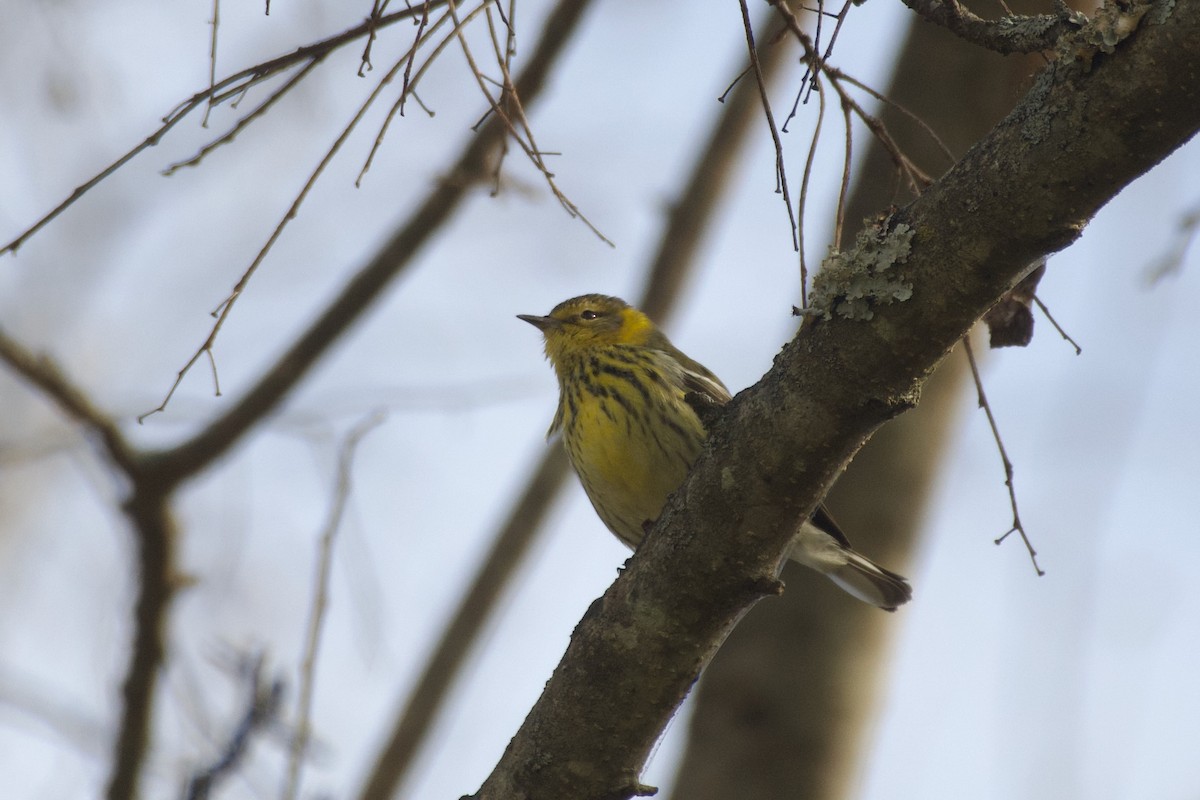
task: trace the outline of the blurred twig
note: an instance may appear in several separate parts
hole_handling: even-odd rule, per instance
[[[165,620],[174,591],[173,523],[168,504],[171,484],[159,480],[160,476],[147,467],[144,457],[127,442],[114,421],[94,406],[82,391],[73,385],[50,359],[34,355],[0,329],[0,359],[55,403],[63,413],[99,440],[104,454],[118,469],[129,488],[123,509],[133,528],[137,549],[138,596],[135,603],[133,640],[122,684],[122,705],[107,792],[109,800],[122,800],[135,797],[138,777],[147,746],[156,684],[165,653],[164,636]]]
[[[190,778],[183,792],[184,800],[208,800],[219,783],[235,771],[244,759],[255,733],[275,722],[283,698],[284,684],[280,678],[267,682],[263,675],[265,657],[261,654],[246,662],[243,672],[247,685],[247,701],[242,715],[221,752],[211,764],[195,772]]]
[[[1146,283],[1154,284],[1168,276],[1177,274],[1182,268],[1186,256],[1191,246],[1200,233],[1200,204],[1182,214],[1177,224],[1176,232],[1163,253],[1156,258],[1146,269]]]
[[[302,661],[299,672],[296,729],[290,747],[285,782],[281,797],[285,800],[294,800],[298,792],[303,761],[306,757],[310,735],[311,704],[315,681],[316,659],[327,606],[334,540],[339,529],[350,494],[353,456],[360,441],[386,419],[384,412],[377,411],[353,426],[343,441],[338,461],[332,506],[318,543],[317,569],[314,583]]]
[[[212,98],[216,81],[216,67],[218,44],[218,34],[220,18],[219,12],[220,0],[213,0],[213,12],[211,22],[211,27],[209,69],[209,97],[202,120],[202,127],[208,127],[209,115],[214,103]]]

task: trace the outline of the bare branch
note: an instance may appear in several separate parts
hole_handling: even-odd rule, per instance
[[[168,505],[168,493],[174,485],[160,480],[151,470],[145,470],[123,508],[135,532],[138,567],[138,594],[134,610],[134,635],[122,688],[122,708],[118,732],[113,747],[113,762],[106,793],[107,800],[133,800],[137,795],[138,780],[148,747],[157,683],[165,657],[165,630],[169,608],[177,587],[174,552],[175,526]]]
[[[436,186],[411,216],[343,288],[309,327],[243,397],[226,412],[188,442],[147,457],[161,479],[177,481],[203,468],[233,445],[243,433],[271,411],[350,325],[357,321],[387,284],[407,267],[418,250],[432,238],[458,207],[467,192],[486,173],[489,159],[508,131],[500,121],[492,120],[471,139],[442,182]],[[546,21],[543,33],[514,86],[527,103],[539,95],[551,69],[589,4],[581,0],[561,0]]]
[[[336,474],[333,503],[318,544],[317,569],[314,581],[305,644],[299,673],[296,730],[290,746],[285,782],[281,795],[282,800],[294,800],[299,790],[301,767],[308,750],[312,699],[315,683],[316,660],[329,596],[329,577],[332,565],[334,540],[340,528],[351,490],[352,465],[355,452],[362,439],[385,420],[386,413],[378,411],[359,422],[350,430],[342,444]]]
[[[79,186],[63,201],[15,238],[0,248],[0,255],[9,252],[15,253],[30,238],[95,186],[114,173],[147,148],[155,146],[174,126],[192,111],[204,103],[216,104],[242,92],[260,82],[283,72],[297,64],[319,60],[341,47],[367,34],[373,27],[377,29],[414,16],[418,10],[409,8],[385,16],[376,21],[369,20],[342,33],[300,48],[293,52],[240,71],[195,94],[175,107],[163,120],[163,125],[92,178]],[[432,4],[441,6],[446,0],[431,0]]]
[[[826,65],[824,69],[827,73],[835,78],[846,82],[860,89],[879,101],[894,109],[918,125],[947,159],[947,166],[952,165],[956,159],[953,153],[934,130],[921,117],[874,89],[838,68]]]
[[[781,194],[787,210],[793,241],[793,247],[798,250],[800,246],[796,217],[792,206],[788,189],[782,143],[774,118],[758,58],[753,31],[746,0],[739,0],[750,60],[758,83],[762,105],[775,147],[776,157],[776,167],[777,189]]]
[[[800,271],[801,309],[808,307],[808,279],[809,273],[804,244],[804,222],[812,173],[826,109],[825,91],[818,79],[814,79],[812,85],[817,89],[819,104],[818,113],[808,151],[802,176],[801,191],[799,199],[798,214],[800,221],[798,233],[798,248]]]
[[[807,319],[762,381],[739,394],[711,433],[703,454],[621,575],[580,621],[562,660],[494,770],[474,797],[483,800],[516,797],[625,798],[642,790],[637,778],[660,733],[734,623],[767,591],[790,542],[796,521],[812,511],[846,463],[879,426],[914,403],[919,384],[992,303],[1013,285],[1036,258],[1067,246],[1079,237],[1084,223],[1124,187],[1200,130],[1200,84],[1178,78],[1197,69],[1197,52],[1181,45],[1200,35],[1200,3],[1157,3],[1160,22],[1142,26],[1110,56],[1044,70],[1022,102],[948,173],[885,223],[886,236],[912,244],[897,264],[914,288],[906,299],[877,297],[871,318]]]
[[[1005,481],[1013,514],[1012,527],[1005,533],[995,540],[995,544],[999,545],[1013,533],[1018,533],[1024,543],[1035,571],[1040,577],[1045,574],[1038,564],[1035,550],[1020,519],[1014,484],[1014,469],[1005,449],[996,421],[986,396],[976,360],[967,335],[963,337],[962,343],[969,362],[977,393],[979,407],[984,410],[1002,461],[1005,475]]]
[[[505,71],[502,85],[502,99],[505,105],[512,109],[522,125],[523,136],[511,119],[508,112],[487,88],[483,74],[475,62],[460,23],[456,31],[462,50],[481,91],[490,104],[492,114],[499,118],[511,137],[522,149],[533,164],[542,174],[554,196],[571,217],[577,218],[600,239],[611,247],[616,247],[579,209],[559,188],[554,179],[554,174],[545,163],[543,156],[547,154],[538,148],[520,102],[520,94],[514,90],[502,59],[500,66]],[[457,21],[457,13],[454,0],[448,0],[450,11]]]
[[[212,96],[216,80],[216,67],[219,21],[219,10],[220,0],[213,0],[213,13],[211,23],[209,78],[209,101],[206,107],[201,124],[206,129],[208,125],[209,114],[213,106]]]
[[[837,197],[834,232],[831,240],[833,249],[841,251],[846,208],[849,190],[853,151],[852,119],[851,118],[852,108],[843,96],[841,104],[845,136],[843,165],[841,181]]]
[[[377,35],[378,23],[384,8],[389,0],[373,0],[372,10],[368,18],[369,26],[367,34],[367,39],[360,61],[360,65],[357,73],[359,77],[365,77],[365,72],[374,69],[371,60],[371,50]],[[425,10],[427,17],[427,3]]]
[[[304,184],[288,209],[258,253],[234,286],[229,295],[223,299],[213,314],[216,319],[207,337],[179,371],[160,405],[137,417],[141,424],[147,417],[164,411],[184,378],[203,354],[214,360],[213,347],[222,328],[233,308],[254,275],[287,226],[297,215],[301,206],[321,175],[382,91],[393,79],[409,57],[405,54],[389,71],[360,105],[357,111],[327,151]],[[214,386],[219,397],[219,386],[216,382],[216,371],[214,362]],[[413,47],[420,46],[420,40]]]
[[[196,166],[211,152],[221,146],[232,142],[240,132],[266,113],[280,99],[289,92],[317,66],[322,62],[323,57],[315,57],[305,64],[281,86],[269,95],[267,99],[240,120],[224,134],[205,145],[192,157],[169,165],[161,174],[169,177],[182,168]]]
[[[97,436],[107,457],[131,478],[138,474],[139,466],[136,452],[128,443],[114,420],[95,407],[84,392],[69,381],[61,372],[56,364],[48,357],[34,355],[0,328],[0,361],[7,363],[12,370],[36,387],[70,418]]]
[[[1074,349],[1076,355],[1082,354],[1082,348],[1064,329],[1055,319],[1044,302],[1035,294],[1032,299],[1063,339],[1069,343]]]
[[[491,546],[407,698],[360,794],[361,800],[390,800],[399,788],[476,639],[538,533],[546,512],[568,475],[568,465],[562,447],[552,446],[539,463],[497,534]],[[694,263],[696,253],[749,134],[758,104],[757,86],[741,85],[725,105],[719,122],[699,156],[681,194],[671,209],[638,305],[657,320],[666,320],[683,294],[680,290]],[[760,43],[763,70],[769,82],[780,73],[786,63],[785,50]]]
[[[415,88],[431,64],[435,61],[454,38],[453,31],[445,37],[435,46],[433,51],[418,70],[414,77],[411,73],[411,67],[420,46],[429,40],[432,36],[444,23],[453,18],[447,10],[428,30],[428,13],[422,14],[413,43],[405,57],[395,64],[389,74],[388,80],[391,80],[399,66],[403,65],[404,73],[400,96],[396,100],[386,116],[382,124],[366,160],[355,181],[355,185],[359,186],[370,168],[388,130],[394,118],[398,114],[402,116],[405,104],[410,96],[416,98]],[[480,9],[486,6],[486,2],[480,5]],[[478,8],[467,21],[478,12]],[[434,115],[426,109],[430,116]]]
[[[1003,54],[1032,53],[1051,49],[1063,35],[1079,29],[1087,21],[1086,17],[1062,5],[1060,13],[1052,15],[1026,16],[1006,16],[994,22],[980,18],[955,0],[902,0],[908,7],[926,20],[944,27],[969,42]]]
[[[135,796],[138,776],[147,746],[156,685],[165,650],[163,634],[167,612],[174,592],[173,523],[167,505],[167,494],[174,484],[147,467],[145,458],[128,444],[114,422],[93,406],[84,393],[69,382],[49,359],[34,356],[0,329],[0,359],[51,399],[67,416],[98,437],[108,458],[122,471],[134,488],[123,506],[134,532],[137,547],[138,593],[134,615],[134,637],[122,687],[122,707],[118,733],[113,746],[113,760],[107,793],[108,800],[124,800]]]

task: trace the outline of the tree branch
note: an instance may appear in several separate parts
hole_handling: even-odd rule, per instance
[[[555,444],[545,453],[497,534],[406,700],[360,794],[360,800],[385,800],[395,795],[497,601],[507,587],[541,529],[542,520],[566,480],[570,469],[563,449]],[[681,195],[670,211],[638,306],[660,322],[668,316],[681,294],[680,288],[694,265],[696,252],[730,180],[759,105],[758,84],[743,83],[725,105],[719,121],[697,159]],[[768,84],[787,61],[787,49],[770,45],[779,29],[761,40],[759,54]]]
[[[98,437],[103,447],[104,454],[121,470],[132,477],[137,472],[137,457],[114,421],[93,405],[85,393],[72,384],[61,372],[57,365],[47,357],[34,354],[0,328],[0,360],[8,364],[11,369],[37,388],[58,406],[63,413]]]
[[[410,7],[377,19],[369,18],[359,25],[341,33],[299,48],[293,52],[234,73],[198,92],[178,105],[162,119],[163,125],[96,175],[76,188],[68,197],[12,240],[0,248],[0,255],[9,252],[15,253],[31,237],[99,183],[113,174],[145,149],[155,146],[180,121],[203,103],[210,107],[246,91],[254,85],[304,62],[310,65],[321,61],[331,52],[382,27],[416,15],[420,11]],[[233,137],[243,126],[239,124],[234,130],[215,141],[214,146]],[[290,81],[284,86],[284,91],[295,86],[298,81]],[[272,101],[280,96],[278,91],[271,97]],[[438,0],[434,5],[442,5],[446,0]],[[257,118],[252,112],[250,119]]]
[[[1002,54],[1032,53],[1051,49],[1065,35],[1078,29],[1087,22],[1087,17],[1062,5],[1061,13],[1052,15],[1023,16],[1009,15],[993,21],[981,18],[954,0],[902,0],[908,7],[926,20],[943,27],[967,41]]]
[[[709,446],[619,579],[589,609],[538,702],[475,797],[483,799],[525,797],[625,798],[644,791],[637,778],[656,739],[728,631],[770,587],[797,520],[810,513],[846,462],[879,426],[917,401],[921,382],[986,309],[1017,282],[1034,259],[1073,243],[1090,217],[1127,184],[1160,161],[1200,129],[1200,0],[1160,2],[1110,55],[1097,52],[1048,66],[1016,109],[949,172],[873,236],[863,237],[864,250],[890,243],[897,254],[887,269],[912,289],[908,299],[896,302],[878,294],[858,319],[843,315],[842,299],[832,290],[815,303],[831,312],[828,320],[811,318],[784,349],[763,381],[737,396],[711,434]]]
[[[118,731],[113,748],[113,762],[106,795],[111,800],[123,800],[134,797],[149,737],[156,683],[165,652],[164,637],[165,620],[174,591],[173,524],[166,489],[153,472],[145,470],[141,455],[128,444],[114,421],[92,405],[84,393],[72,384],[51,360],[32,354],[0,330],[0,359],[51,399],[67,416],[100,438],[105,454],[134,487],[123,508],[134,532],[137,549],[138,591],[134,614],[134,634],[122,687],[122,704]]]
[[[240,401],[189,441],[151,456],[154,467],[164,480],[177,482],[197,472],[227,451],[251,427],[272,410],[344,332],[377,300],[386,286],[409,266],[414,258],[455,211],[469,189],[488,174],[488,161],[503,141],[507,131],[503,121],[494,115],[471,141],[445,177],[409,219],[339,293],[314,322],[261,378]],[[541,38],[515,85],[525,103],[531,102],[541,91],[552,68],[589,4],[586,0],[561,0],[546,22]]]

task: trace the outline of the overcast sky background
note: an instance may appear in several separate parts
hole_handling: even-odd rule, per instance
[[[633,296],[668,202],[720,108],[715,101],[743,65],[744,42],[737,4],[603,2],[591,11],[532,119],[564,191],[618,247],[610,249],[560,209],[536,174],[514,154],[499,198],[479,191],[422,257],[263,429],[180,496],[182,566],[198,583],[178,598],[145,797],[174,796],[186,772],[211,758],[241,702],[228,653],[265,648],[275,669],[294,675],[304,634],[316,541],[332,498],[337,449],[346,430],[378,408],[388,417],[359,447],[352,501],[338,544],[314,715],[320,750],[306,772],[305,795],[343,797],[356,790],[384,728],[544,442],[557,392],[536,332],[513,318],[587,291]],[[893,617],[893,655],[857,798],[1194,798],[1200,789],[1195,743],[1200,714],[1197,477],[1200,473],[1194,310],[1200,297],[1200,255],[1191,253],[1181,272],[1152,284],[1146,272],[1168,245],[1179,215],[1196,204],[1200,151],[1192,145],[1124,192],[1068,251],[1054,257],[1038,293],[1085,351],[1078,358],[1041,317],[1031,347],[987,355],[984,378],[1015,469],[1022,516],[1048,575],[1037,578],[1019,541],[993,546],[1011,518],[1000,462],[985,419],[965,393],[920,552],[899,569],[912,579],[916,599]],[[271,115],[195,169],[159,176],[236,118],[222,106],[204,131],[196,114],[0,264],[0,324],[34,348],[48,352],[144,445],[176,443],[238,397],[435,182],[485,107],[457,49],[449,48],[420,93],[436,117],[413,108],[394,126],[361,189],[352,186],[390,99],[366,119],[280,240],[225,325],[216,349],[224,397],[215,399],[205,364],[188,376],[167,411],[136,427],[133,418],[159,404],[176,372],[208,333],[211,311],[245,269],[346,120],[412,36],[401,24],[381,34],[368,80],[354,79],[361,47],[344,48]],[[7,371],[0,378],[0,773],[12,798],[93,797],[104,780],[130,631],[130,537],[116,507],[121,490],[84,440]],[[6,241],[148,133],[175,104],[207,84],[209,4],[8,0],[0,8],[0,235]],[[561,655],[572,627],[626,557],[572,481],[404,794],[430,800],[473,793],[494,764]],[[774,154],[762,127],[669,329],[675,342],[738,390],[758,380],[790,333],[799,274],[772,174]],[[369,3],[274,3],[269,18],[258,4],[223,4],[218,74],[225,74],[355,24]],[[837,65],[882,89],[904,9],[875,0],[854,12],[835,52]],[[807,220],[812,259],[822,256],[840,164],[840,132],[829,136]],[[280,782],[280,741],[265,741],[223,798],[274,796]],[[686,725],[685,708],[643,778],[667,790]],[[522,3],[517,20],[521,55],[532,50],[546,3]],[[785,139],[797,187],[814,107]],[[774,100],[787,107],[799,73]],[[266,96],[254,89],[242,111]]]

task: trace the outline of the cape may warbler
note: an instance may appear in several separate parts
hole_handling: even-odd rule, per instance
[[[591,293],[562,302],[547,316],[518,315],[544,333],[545,351],[557,374],[561,397],[548,435],[561,431],[568,456],[601,520],[626,545],[635,549],[643,537],[645,524],[658,518],[668,496],[683,482],[702,449],[708,431],[685,396],[699,391],[721,405],[732,397],[715,374],[677,349],[646,315],[617,298]],[[911,588],[905,579],[855,552],[823,506],[798,527],[788,557],[820,572],[856,598],[890,611],[911,598]]]

